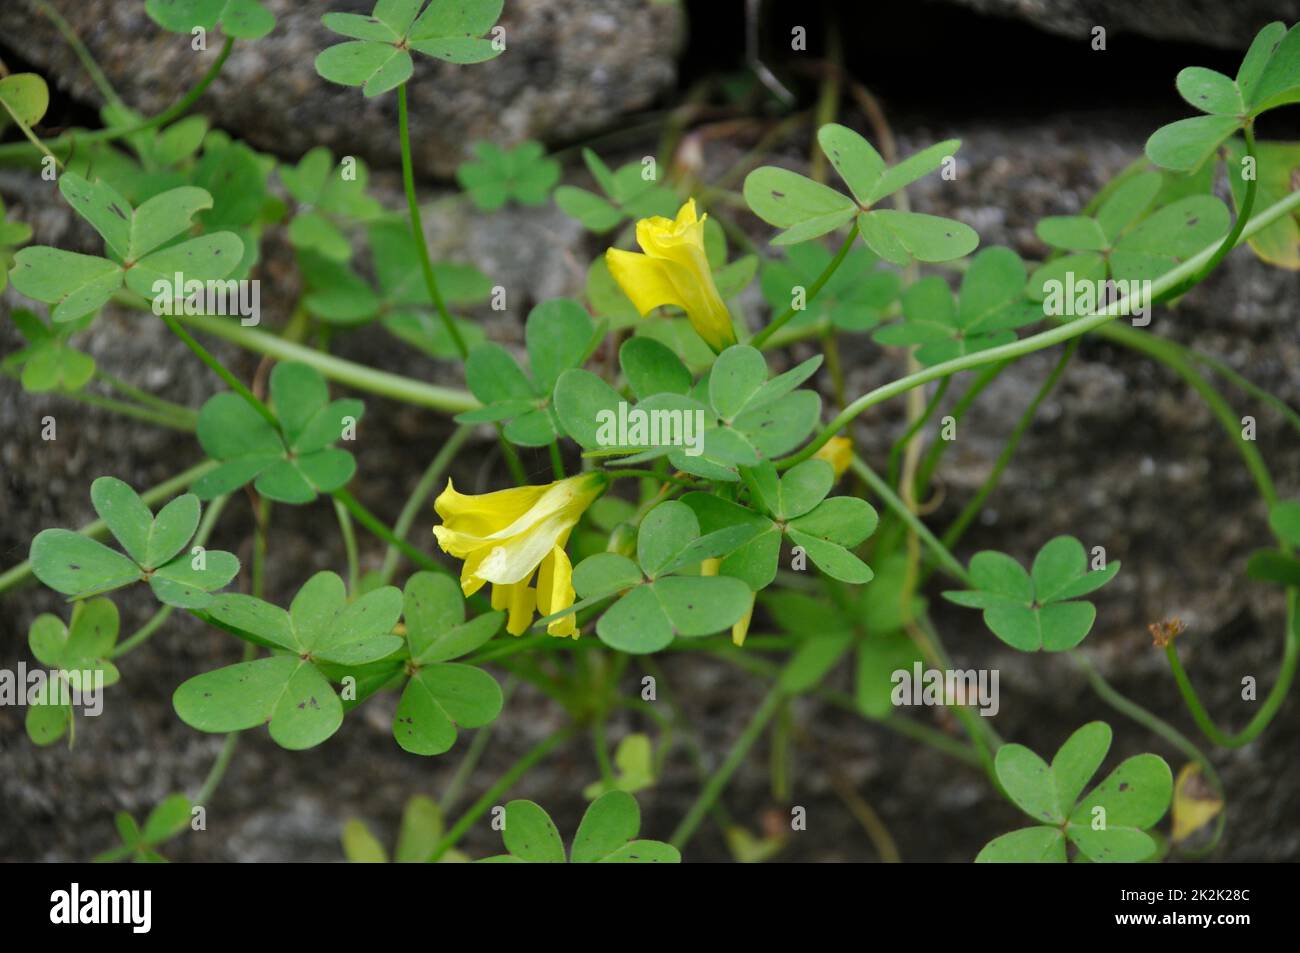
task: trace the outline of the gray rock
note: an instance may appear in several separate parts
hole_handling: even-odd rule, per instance
[[[1109,35],[1128,33],[1157,39],[1179,41],[1245,50],[1262,25],[1275,20],[1283,20],[1288,26],[1300,18],[1300,3],[1295,0],[1235,0],[1231,4],[1213,0],[1145,0],[1140,4],[1124,0],[944,0],[982,13],[1023,20],[1051,33],[1076,38],[1091,38],[1094,27],[1103,26]]]
[[[606,126],[625,113],[645,106],[676,80],[675,55],[683,25],[679,5],[661,0],[591,0],[578,6],[554,0],[510,0],[500,22],[506,31],[507,52],[487,63],[462,68],[419,55],[409,89],[414,160],[420,172],[447,177],[467,155],[471,142],[486,139],[508,144],[532,137],[552,142],[574,139]],[[236,43],[233,54],[197,109],[262,150],[295,157],[315,145],[327,145],[338,155],[359,155],[379,165],[400,163],[395,92],[367,100],[359,89],[331,84],[318,76],[312,63],[321,49],[345,39],[321,26],[321,12],[370,12],[370,0],[341,0],[327,4],[303,4],[288,0],[266,0],[279,21],[274,32],[257,41]],[[206,52],[192,52],[189,37],[165,32],[146,16],[144,4],[96,0],[52,0],[87,45],[123,99],[145,115],[162,111],[199,80],[216,56],[223,40],[209,36]],[[101,98],[52,24],[25,1],[0,4],[0,41],[22,52],[75,98],[99,106]]]

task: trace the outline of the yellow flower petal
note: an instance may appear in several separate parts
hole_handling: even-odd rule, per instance
[[[658,307],[671,305],[685,309],[685,303],[679,296],[676,288],[669,278],[663,263],[647,255],[612,248],[606,251],[606,262],[612,276],[643,317]]]
[[[749,606],[743,617],[736,623],[732,626],[732,636],[733,644],[739,647],[744,644],[752,618],[754,607],[754,596],[751,594]]]
[[[518,636],[524,634],[531,624],[536,604],[536,592],[525,582],[511,585],[493,585],[491,601],[493,609],[508,611],[506,629],[510,634]]]
[[[573,605],[576,594],[572,584],[572,565],[562,546],[556,546],[540,566],[537,583],[537,594],[538,610],[543,616],[564,610]],[[548,623],[548,633],[554,636],[578,636],[575,615],[571,614]]]

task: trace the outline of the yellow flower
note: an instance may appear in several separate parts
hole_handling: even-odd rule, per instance
[[[743,617],[732,626],[732,643],[738,647],[742,647],[745,641],[752,618],[754,607],[754,595],[751,594],[748,608]],[[717,558],[709,558],[702,561],[700,571],[700,576],[718,576],[720,571],[721,560]]]
[[[660,306],[676,305],[685,311],[693,327],[716,353],[737,343],[729,312],[717,290],[704,248],[704,225],[707,215],[697,218],[695,204],[692,198],[682,206],[674,220],[658,216],[639,220],[636,229],[637,241],[644,254],[610,248],[606,254],[607,265],[613,277],[643,316]]]
[[[591,472],[541,486],[526,486],[480,495],[464,495],[456,491],[450,480],[434,506],[443,523],[432,529],[443,552],[463,560],[461,587],[467,597],[492,582],[492,608],[508,610],[507,631],[521,636],[531,624],[536,610],[547,616],[573,605],[572,567],[564,548],[571,531],[587,507],[605,491],[609,478],[601,472]],[[550,635],[578,637],[572,613],[547,625]],[[529,586],[536,572],[536,588]]]
[[[853,443],[848,437],[833,436],[820,448],[814,453],[813,458],[824,460],[832,465],[835,477],[837,480],[846,472],[850,465],[853,452]]]

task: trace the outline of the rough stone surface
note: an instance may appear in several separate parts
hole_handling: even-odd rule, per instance
[[[1141,4],[1124,0],[944,0],[986,14],[1021,19],[1049,32],[1077,38],[1091,37],[1094,27],[1103,25],[1109,33],[1129,33],[1152,38],[1205,44],[1229,48],[1246,48],[1259,29],[1268,22],[1280,19],[1289,25],[1300,18],[1300,4],[1293,0],[1236,0],[1226,3],[1215,0],[1145,0]]]
[[[1191,674],[1220,725],[1239,730],[1258,708],[1239,697],[1242,676],[1258,678],[1261,697],[1272,686],[1280,656],[1283,606],[1275,591],[1243,580],[1247,554],[1267,542],[1263,509],[1236,452],[1194,393],[1170,371],[1102,341],[1086,341],[1032,425],[982,520],[970,528],[958,554],[996,547],[1025,560],[1049,537],[1068,531],[1126,564],[1116,581],[1096,596],[1099,619],[1085,651],[1116,686],[1202,744],[1146,631],[1147,622],[1176,614],[1191,624],[1181,646]],[[80,722],[76,748],[35,749],[22,734],[22,709],[0,706],[0,859],[83,859],[112,844],[114,811],[144,813],[167,792],[197,790],[221,743],[178,722],[170,695],[185,677],[239,659],[236,641],[179,615],[122,664],[123,683],[109,690],[103,717]],[[409,794],[441,795],[466,744],[438,760],[407,756],[390,739],[391,698],[378,698],[348,718],[337,736],[312,752],[283,753],[260,731],[248,732],[208,812],[208,833],[181,837],[167,854],[183,860],[339,860],[339,827],[359,815],[390,845]],[[783,857],[806,860],[871,860],[878,856],[834,793],[832,771],[844,776],[883,818],[906,860],[968,861],[988,839],[1024,823],[977,772],[831,705],[803,700],[794,713],[806,731],[791,764],[794,802],[809,809],[809,832],[795,836]],[[1106,121],[1065,114],[1037,125],[922,115],[895,118],[903,153],[952,135],[963,139],[956,182],[919,182],[911,197],[917,210],[954,215],[980,230],[984,245],[1008,244],[1030,259],[1043,254],[1032,229],[1038,217],[1077,211],[1096,188],[1135,156],[1158,119],[1117,106]],[[194,438],[134,423],[55,397],[31,397],[5,378],[0,381],[0,571],[22,560],[36,531],[90,521],[89,483],[105,472],[147,487],[200,459]],[[1218,356],[1293,406],[1300,405],[1300,334],[1293,315],[1300,279],[1239,251],[1174,311],[1159,310],[1148,331]],[[452,198],[432,205],[427,224],[434,256],[472,259],[511,290],[507,313],[476,313],[494,339],[516,347],[528,307],[543,296],[580,293],[585,265],[602,247],[552,208],[481,215]],[[1178,753],[1100,702],[1067,657],[1015,654],[985,632],[978,615],[937,601],[937,622],[957,666],[999,669],[1002,695],[997,731],[1048,755],[1078,723],[1103,717],[1116,729],[1109,765],[1149,749],[1180,765]],[[1293,860],[1300,856],[1294,801],[1300,713],[1293,693],[1271,727],[1250,746],[1211,755],[1229,791],[1227,836],[1215,860]],[[382,518],[390,521],[449,431],[443,417],[369,396],[352,491]],[[984,480],[1008,434],[1057,356],[1034,354],[1001,376],[963,422],[938,474],[943,500],[928,522],[942,528]],[[80,341],[109,372],[192,407],[218,386],[151,317],[109,309]],[[764,686],[723,663],[681,652],[664,659],[660,696],[671,695],[687,717],[710,767],[717,764],[758,703]],[[332,514],[323,500],[310,507],[276,507],[267,582],[269,597],[283,603],[312,571],[344,565]],[[561,723],[558,708],[527,685],[515,691],[460,806]],[[558,751],[511,793],[543,802],[565,832],[573,830],[585,804],[577,792],[598,775],[587,745],[575,742]],[[15,216],[34,223],[37,241],[89,252],[93,236],[27,177],[0,175],[0,191]],[[1258,417],[1258,445],[1284,497],[1300,493],[1300,442],[1277,413],[1224,386],[1236,411]],[[666,837],[699,790],[697,771],[679,747],[657,787],[640,795],[646,835]],[[459,373],[364,329],[337,340],[340,355],[452,387]],[[764,740],[724,795],[729,814],[753,830],[788,816],[788,805],[773,803]],[[26,627],[42,611],[66,611],[58,595],[30,585],[0,598],[0,669],[28,660]],[[902,357],[859,336],[843,344],[849,394],[861,393],[902,374]],[[878,466],[904,425],[902,401],[891,401],[862,416],[856,431],[865,454]],[[455,460],[452,476],[466,490],[500,486],[502,470],[491,439],[483,434]],[[212,543],[248,557],[249,503],[233,498]],[[263,291],[264,320],[273,328],[286,320],[294,287],[286,280]],[[147,619],[153,602],[142,590],[118,596],[126,633]],[[706,824],[687,855],[697,860],[727,856],[719,832]],[[246,380],[256,377],[258,358],[213,341],[212,349]],[[706,150],[708,182],[744,151],[718,140]],[[610,738],[655,727],[640,712],[622,711],[611,721]],[[474,857],[499,850],[499,836],[479,824],[463,844]],[[283,234],[270,231],[264,268],[274,275],[288,267]],[[377,192],[394,209],[401,201],[392,176],[379,175]],[[362,535],[363,570],[379,565],[383,547]],[[58,419],[58,441],[40,441],[40,419],[50,413]],[[923,709],[911,715],[956,736],[952,722]],[[19,346],[11,323],[2,321],[0,355]],[[758,239],[770,233],[743,213],[736,219]],[[752,294],[745,302],[750,321],[766,315]],[[431,551],[427,520],[412,538]],[[832,675],[832,688],[851,688],[847,670]],[[21,300],[10,290],[0,301],[4,313]],[[972,374],[955,380],[950,405]],[[634,664],[623,689],[636,690]]]
[[[506,31],[507,51],[496,60],[467,69],[419,55],[409,88],[414,160],[420,171],[449,177],[475,140],[488,139],[508,144],[532,137],[555,143],[581,137],[627,112],[648,105],[675,81],[674,55],[682,26],[679,6],[654,0],[593,0],[575,6],[555,0],[511,0],[500,22]],[[235,130],[261,150],[297,156],[315,144],[394,167],[400,162],[395,92],[366,100],[359,89],[331,84],[317,76],[313,63],[321,49],[345,40],[319,23],[323,11],[370,12],[370,0],[341,0],[327,4],[267,0],[279,23],[272,33],[256,42],[239,43],[200,107],[219,126]],[[148,18],[141,3],[112,0],[52,0],[87,45],[122,98],[147,115],[165,109],[205,73],[220,48],[220,36],[209,37],[206,52],[191,51],[189,37],[165,32]],[[25,0],[0,4],[0,45],[12,47],[61,79],[65,89],[78,100],[100,105],[100,97],[49,20],[35,15]]]

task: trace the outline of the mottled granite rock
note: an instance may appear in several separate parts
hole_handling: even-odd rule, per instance
[[[509,0],[500,22],[506,31],[507,51],[492,62],[461,68],[419,55],[409,89],[414,159],[420,172],[449,177],[476,139],[512,143],[530,137],[552,142],[574,139],[607,126],[623,114],[646,106],[676,81],[675,56],[683,26],[680,6],[672,0],[588,0],[578,5],[557,0]],[[297,0],[266,0],[279,19],[275,31],[258,41],[239,43],[199,108],[218,125],[236,132],[260,150],[295,156],[320,143],[337,153],[359,155],[378,164],[399,164],[395,92],[367,100],[358,89],[331,84],[318,76],[312,63],[322,48],[344,40],[321,25],[319,16],[328,11],[370,12],[370,0],[302,3]],[[208,37],[207,52],[192,52],[189,37],[165,32],[146,16],[143,3],[113,0],[52,0],[85,42],[122,98],[147,115],[169,106],[205,72],[222,44],[219,36]],[[22,52],[75,98],[98,106],[100,98],[76,59],[47,19],[34,13],[26,0],[10,0],[0,6],[0,42]]]

